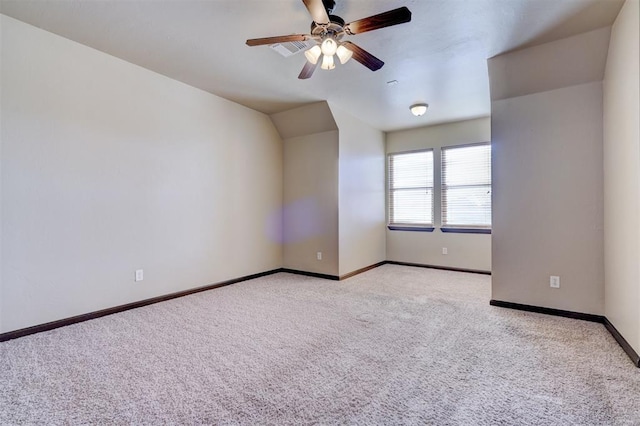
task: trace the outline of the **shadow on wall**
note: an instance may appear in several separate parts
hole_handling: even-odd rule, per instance
[[[286,205],[280,210],[273,213],[269,220],[269,224],[267,232],[270,239],[281,243],[293,243],[302,241],[325,234],[328,230],[323,227],[320,213],[321,209],[317,200],[313,198],[302,198]],[[283,227],[283,223],[287,224],[286,228]]]

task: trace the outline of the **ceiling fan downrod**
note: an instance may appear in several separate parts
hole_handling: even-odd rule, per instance
[[[335,8],[336,4],[334,0],[322,0],[322,2],[326,11],[328,15],[331,15],[333,12]]]

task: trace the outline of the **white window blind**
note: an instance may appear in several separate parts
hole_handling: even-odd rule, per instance
[[[490,143],[479,144],[442,148],[442,228],[452,227],[487,229],[491,229],[491,147]]]
[[[388,185],[389,225],[429,227],[433,227],[433,150],[426,150],[403,153],[388,154]]]

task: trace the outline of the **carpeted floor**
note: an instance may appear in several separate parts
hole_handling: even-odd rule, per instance
[[[342,282],[336,282],[281,273],[11,341],[0,343],[0,424],[423,424],[446,425],[640,425],[640,373],[601,324],[490,307],[490,276],[389,265],[385,265]]]

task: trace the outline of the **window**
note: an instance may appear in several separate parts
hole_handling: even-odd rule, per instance
[[[433,231],[433,186],[434,182],[433,173],[433,149],[393,154],[389,154],[388,159],[389,227],[399,229],[416,229]]]
[[[462,146],[442,148],[442,232],[453,232],[466,230],[470,232],[490,232],[491,226],[491,147],[490,143],[484,143]]]

